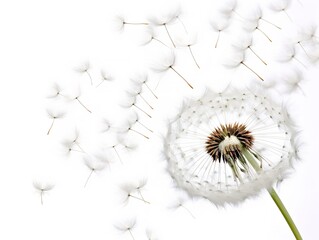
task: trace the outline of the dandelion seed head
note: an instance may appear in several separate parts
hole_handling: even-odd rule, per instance
[[[265,95],[258,92],[240,92],[232,90],[228,90],[220,94],[214,94],[208,91],[202,99],[196,101],[190,100],[178,118],[170,124],[164,144],[165,153],[168,160],[168,170],[179,186],[191,195],[205,197],[217,205],[224,205],[225,203],[236,204],[249,197],[257,195],[260,190],[269,187],[279,179],[283,179],[291,168],[296,150],[293,142],[294,136],[289,126],[294,122],[289,118],[290,123],[287,123],[287,118],[282,113],[282,108]],[[260,172],[254,168],[254,164],[258,165]]]

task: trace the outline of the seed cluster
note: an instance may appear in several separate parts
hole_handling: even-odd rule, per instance
[[[222,161],[227,162],[230,157],[233,161],[240,157],[240,152],[242,148],[250,149],[252,146],[254,141],[254,137],[252,136],[251,132],[247,130],[245,124],[235,123],[233,124],[227,124],[223,125],[223,124],[216,128],[214,130],[208,137],[206,144],[206,149],[207,153],[211,156],[213,161],[217,161],[221,162]]]

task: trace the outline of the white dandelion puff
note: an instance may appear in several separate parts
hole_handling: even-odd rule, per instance
[[[205,197],[217,205],[223,205],[227,203],[234,204],[238,203],[249,197],[256,195],[260,190],[269,188],[282,176],[291,169],[291,163],[296,146],[292,144],[293,136],[283,115],[281,107],[263,95],[258,95],[250,93],[239,93],[235,91],[230,91],[217,95],[209,92],[201,99],[197,101],[190,101],[177,120],[171,123],[165,141],[165,150],[169,164],[168,169],[178,185],[192,195]],[[261,168],[257,172],[255,167]]]
[[[85,156],[84,159],[84,163],[86,167],[90,170],[90,173],[85,182],[84,187],[86,187],[93,173],[96,173],[101,171],[105,169],[106,165],[105,162],[100,161],[99,158],[94,158],[91,156]]]
[[[230,24],[230,19],[227,17],[222,16],[218,16],[214,18],[210,23],[211,26],[214,31],[217,32],[217,37],[215,42],[214,47],[217,48],[220,40],[221,34],[221,32],[225,31],[229,26]]]
[[[157,72],[165,72],[169,70],[173,71],[176,75],[178,75],[192,90],[193,88],[193,87],[180,72],[176,70],[175,64],[176,58],[174,52],[169,52],[171,53],[164,58],[163,58],[161,62],[153,67],[153,70]]]
[[[187,48],[194,62],[198,69],[200,69],[198,62],[195,57],[192,48],[192,46],[196,44],[197,38],[197,36],[195,35],[186,35],[188,36],[182,39],[178,39],[177,43],[181,46]]]
[[[54,184],[41,182],[36,181],[32,183],[34,187],[40,195],[41,205],[43,205],[43,198],[45,194],[46,194],[54,188]]]
[[[238,49],[244,51],[248,50],[252,52],[264,65],[268,65],[267,64],[257,53],[253,48],[253,39],[251,35],[244,35],[246,34],[239,36],[236,38],[236,42],[233,43],[233,46]]]
[[[133,233],[134,232],[132,232],[136,225],[136,219],[134,218],[130,218],[126,219],[127,220],[120,222],[122,223],[115,224],[114,227],[119,231],[123,233],[124,233],[128,232],[130,236],[133,239],[131,240],[135,240]]]
[[[269,5],[272,10],[278,12],[283,12],[292,23],[292,18],[290,16],[287,12],[287,8],[288,10],[291,4],[291,0],[275,0],[269,3],[271,4]]]
[[[49,135],[53,127],[56,120],[59,119],[63,118],[65,116],[65,112],[64,112],[60,110],[52,109],[47,109],[47,113],[49,118],[53,120],[52,121],[49,128],[47,132],[47,135]]]
[[[91,66],[89,62],[87,61],[85,62],[80,66],[76,68],[75,67],[75,71],[80,72],[78,73],[83,73],[87,75],[90,81],[91,85],[93,85],[93,80],[91,75],[89,71],[89,70]]]
[[[251,72],[256,76],[262,81],[264,81],[263,77],[261,76],[246,63],[246,56],[245,51],[241,50],[239,51],[231,51],[229,55],[225,55],[225,57],[223,65],[228,68],[238,68],[242,66],[243,66]]]

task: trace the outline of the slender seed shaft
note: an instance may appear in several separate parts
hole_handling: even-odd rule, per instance
[[[217,48],[219,41],[221,30],[219,30],[218,33],[215,45],[215,48]]]
[[[94,169],[92,169],[85,183],[84,188],[86,187],[87,183],[88,183],[90,178],[92,175],[94,171]]]
[[[138,106],[134,104],[132,106],[136,107],[138,110],[142,112],[150,118],[151,118],[153,117]]]
[[[190,45],[188,45],[188,48],[193,59],[197,67],[200,69],[200,67],[195,58]]]
[[[93,113],[81,102],[78,98],[79,97],[75,98],[81,106],[85,108],[89,113]]]
[[[171,66],[169,68],[171,69],[179,76],[186,82],[189,87],[193,89],[193,86],[179,73]]]
[[[272,41],[268,35],[262,30],[258,27],[257,26],[256,30],[260,31],[271,43]]]
[[[168,30],[166,23],[162,25],[164,26],[168,36],[171,42],[175,49],[176,47],[176,46]]]
[[[252,46],[249,46],[248,49],[250,49],[251,52],[261,61],[262,61],[263,64],[266,65],[268,64],[250,47]]]
[[[49,135],[52,128],[54,124],[56,118],[54,117],[49,129],[47,133],[47,135]]]
[[[243,62],[239,63],[242,64],[244,66],[257,76],[260,80],[264,81],[264,79],[252,69],[247,65]]]

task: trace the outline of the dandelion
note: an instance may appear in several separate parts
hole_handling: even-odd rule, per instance
[[[135,218],[132,218],[128,219],[123,223],[118,224],[114,225],[115,228],[121,232],[124,233],[128,232],[132,239],[132,240],[136,240],[135,239],[133,235],[132,231],[136,225],[136,220]]]
[[[129,203],[127,202],[131,199],[134,199],[142,202],[148,204],[150,204],[150,202],[146,201],[142,195],[141,196],[140,189],[141,188],[140,186],[135,184],[131,182],[129,183],[125,183],[121,184],[120,188],[122,195],[123,199],[123,203]],[[139,195],[136,195],[137,194]]]
[[[220,17],[216,17],[212,22],[211,20],[210,24],[214,31],[218,33],[216,41],[214,47],[217,48],[220,38],[221,32],[228,28],[230,23],[230,19],[226,17],[218,16]]]
[[[56,83],[55,82],[50,90],[50,94],[49,92],[48,98],[53,98],[62,97],[67,98],[67,96],[61,93],[62,91],[62,90],[59,84]]]
[[[169,70],[171,70],[176,74],[192,89],[193,89],[193,87],[176,69],[174,65],[175,63],[175,55],[172,51],[165,60],[159,65],[153,68],[155,71],[160,72],[165,72]]]
[[[259,32],[269,40],[269,42],[272,42],[272,39],[260,28],[259,24],[259,20],[258,19],[256,20],[251,22],[247,22],[247,23],[244,27],[247,31],[251,31],[253,32],[257,31]]]
[[[75,69],[77,72],[81,73],[85,73],[89,78],[91,85],[93,85],[93,80],[90,73],[89,74],[90,64],[89,62],[86,62],[84,63],[80,66]]]
[[[150,24],[146,22],[133,22],[125,20],[125,18],[121,15],[119,15],[117,16],[113,19],[114,21],[114,25],[117,30],[122,31],[125,27],[125,26],[129,25],[134,26],[146,26]]]
[[[263,15],[262,8],[261,10],[260,6],[256,6],[254,10],[249,17],[249,20],[256,21],[259,23],[261,21],[270,25],[277,28],[277,29],[282,30],[280,29],[282,28],[277,25],[264,18]]]
[[[79,139],[79,133],[76,129],[73,137],[68,139],[63,140],[62,143],[63,147],[67,150],[67,154],[71,154],[69,153],[73,152],[81,153],[85,154],[86,153],[80,144]]]
[[[168,162],[168,170],[178,185],[189,194],[206,198],[218,206],[228,204],[237,204],[249,197],[254,196],[263,189],[268,189],[285,218],[296,236],[300,235],[291,218],[272,187],[275,182],[285,177],[290,171],[298,149],[295,139],[296,130],[292,121],[286,111],[270,98],[260,93],[242,92],[234,90],[228,90],[219,94],[209,92],[198,101],[189,101],[182,109],[178,118],[170,124],[167,135],[164,139],[164,147]]]
[[[131,79],[133,83],[134,81],[136,85],[137,84],[140,84],[146,87],[151,94],[157,99],[158,99],[157,95],[155,93],[150,87],[148,83],[149,82],[149,78],[147,74],[141,74],[139,75],[138,75]]]
[[[237,48],[242,51],[250,50],[264,65],[267,65],[267,63],[257,54],[255,50],[252,49],[253,41],[252,37],[250,36],[244,36],[246,37],[242,37],[233,44],[234,47]]]
[[[53,189],[54,187],[54,185],[53,184],[38,182],[33,182],[33,185],[36,190],[37,190],[40,195],[41,203],[42,206],[43,204],[43,196]]]
[[[90,170],[90,173],[84,185],[85,188],[94,172],[95,173],[96,173],[101,171],[105,169],[106,165],[102,162],[97,160],[98,159],[94,159],[91,157],[86,156],[84,159],[85,166]]]
[[[51,125],[50,126],[47,132],[47,135],[49,135],[51,131],[56,120],[64,117],[65,115],[65,113],[61,111],[57,111],[52,109],[47,109],[47,113],[49,118],[52,119]]]
[[[150,138],[141,132],[135,129],[134,126],[138,121],[138,120],[137,116],[135,119],[131,119],[126,121],[127,122],[122,123],[122,124],[119,130],[121,132],[119,133],[124,133],[126,134],[130,132],[133,132],[147,139],[148,139]]]
[[[255,71],[248,65],[247,65],[245,61],[246,59],[245,52],[243,51],[237,51],[232,53],[233,56],[228,56],[225,63],[224,64],[225,67],[233,68],[237,68],[241,66],[243,66],[255,75],[262,81],[264,81],[264,79]]]
[[[81,95],[80,91],[76,96],[72,98],[72,101],[76,101],[77,103],[81,105],[81,107],[82,107],[87,111],[90,113],[92,113],[92,112],[80,99]]]
[[[139,125],[143,128],[151,133],[153,133],[153,130],[152,130],[147,126],[143,123],[141,121],[139,118],[138,114],[137,113],[133,111],[133,112],[130,113],[130,118],[129,116],[130,121]]]
[[[176,45],[172,37],[168,28],[168,25],[172,23],[177,19],[179,19],[180,10],[181,9],[177,8],[171,12],[167,14],[162,16],[161,18],[151,17],[150,16],[149,20],[153,25],[158,26],[163,26],[166,32],[168,37],[174,48],[176,48]],[[182,26],[186,27],[184,25]],[[187,30],[185,28],[183,29]]]
[[[299,64],[306,69],[307,69],[307,66],[296,57],[296,51],[295,46],[291,44],[286,44],[288,45],[281,46],[279,53],[281,53],[277,55],[277,59],[280,61],[285,62],[289,62],[293,60]]]
[[[175,209],[181,208],[182,209],[185,211],[194,219],[196,218],[192,212],[185,206],[185,202],[187,201],[187,198],[181,191],[178,195],[178,196],[172,203],[170,207],[170,208]]]
[[[105,82],[110,81],[114,80],[113,79],[112,76],[109,75],[103,70],[102,69],[100,73],[101,77],[101,82],[95,87],[98,87]]]
[[[145,231],[147,238],[147,240],[158,240],[159,239],[155,233],[154,232],[154,231],[148,228],[145,230]]]
[[[188,36],[188,37],[179,42],[179,46],[180,45],[184,47],[187,47],[192,58],[194,62],[198,68],[199,70],[200,68],[200,67],[197,61],[198,60],[196,60],[191,47],[196,43],[196,36],[192,35],[193,36]]]
[[[132,109],[133,107],[137,109],[140,112],[144,114],[150,118],[152,118],[152,116],[146,111],[141,107],[138,104],[137,106],[137,101],[136,96],[132,95],[133,94],[128,94],[127,98],[123,100],[121,104],[120,105],[125,108]]]
[[[168,48],[170,47],[166,45],[163,41],[156,37],[156,36],[152,28],[148,28],[146,32],[145,39],[144,39],[142,44],[145,45],[146,45],[154,41],[155,41]]]
[[[153,108],[149,102],[143,97],[142,92],[142,84],[138,82],[134,81],[131,81],[132,84],[131,85],[130,89],[125,92],[129,93],[127,94],[134,98],[137,97],[139,97],[149,108],[153,110]]]
[[[290,94],[299,91],[303,94],[305,94],[300,85],[303,79],[303,75],[300,71],[296,70],[291,70],[291,71],[283,75],[282,78],[283,82],[282,83],[283,89],[283,93],[287,93]]]
[[[237,7],[237,0],[229,0],[225,1],[219,2],[218,11],[224,15],[226,15],[228,17],[233,13],[237,14],[236,15],[242,19],[241,15],[240,15],[235,11]]]
[[[290,6],[291,2],[291,0],[275,0],[270,3],[270,8],[274,11],[279,12],[283,12],[292,23],[292,20],[288,13],[287,14],[287,10]]]

